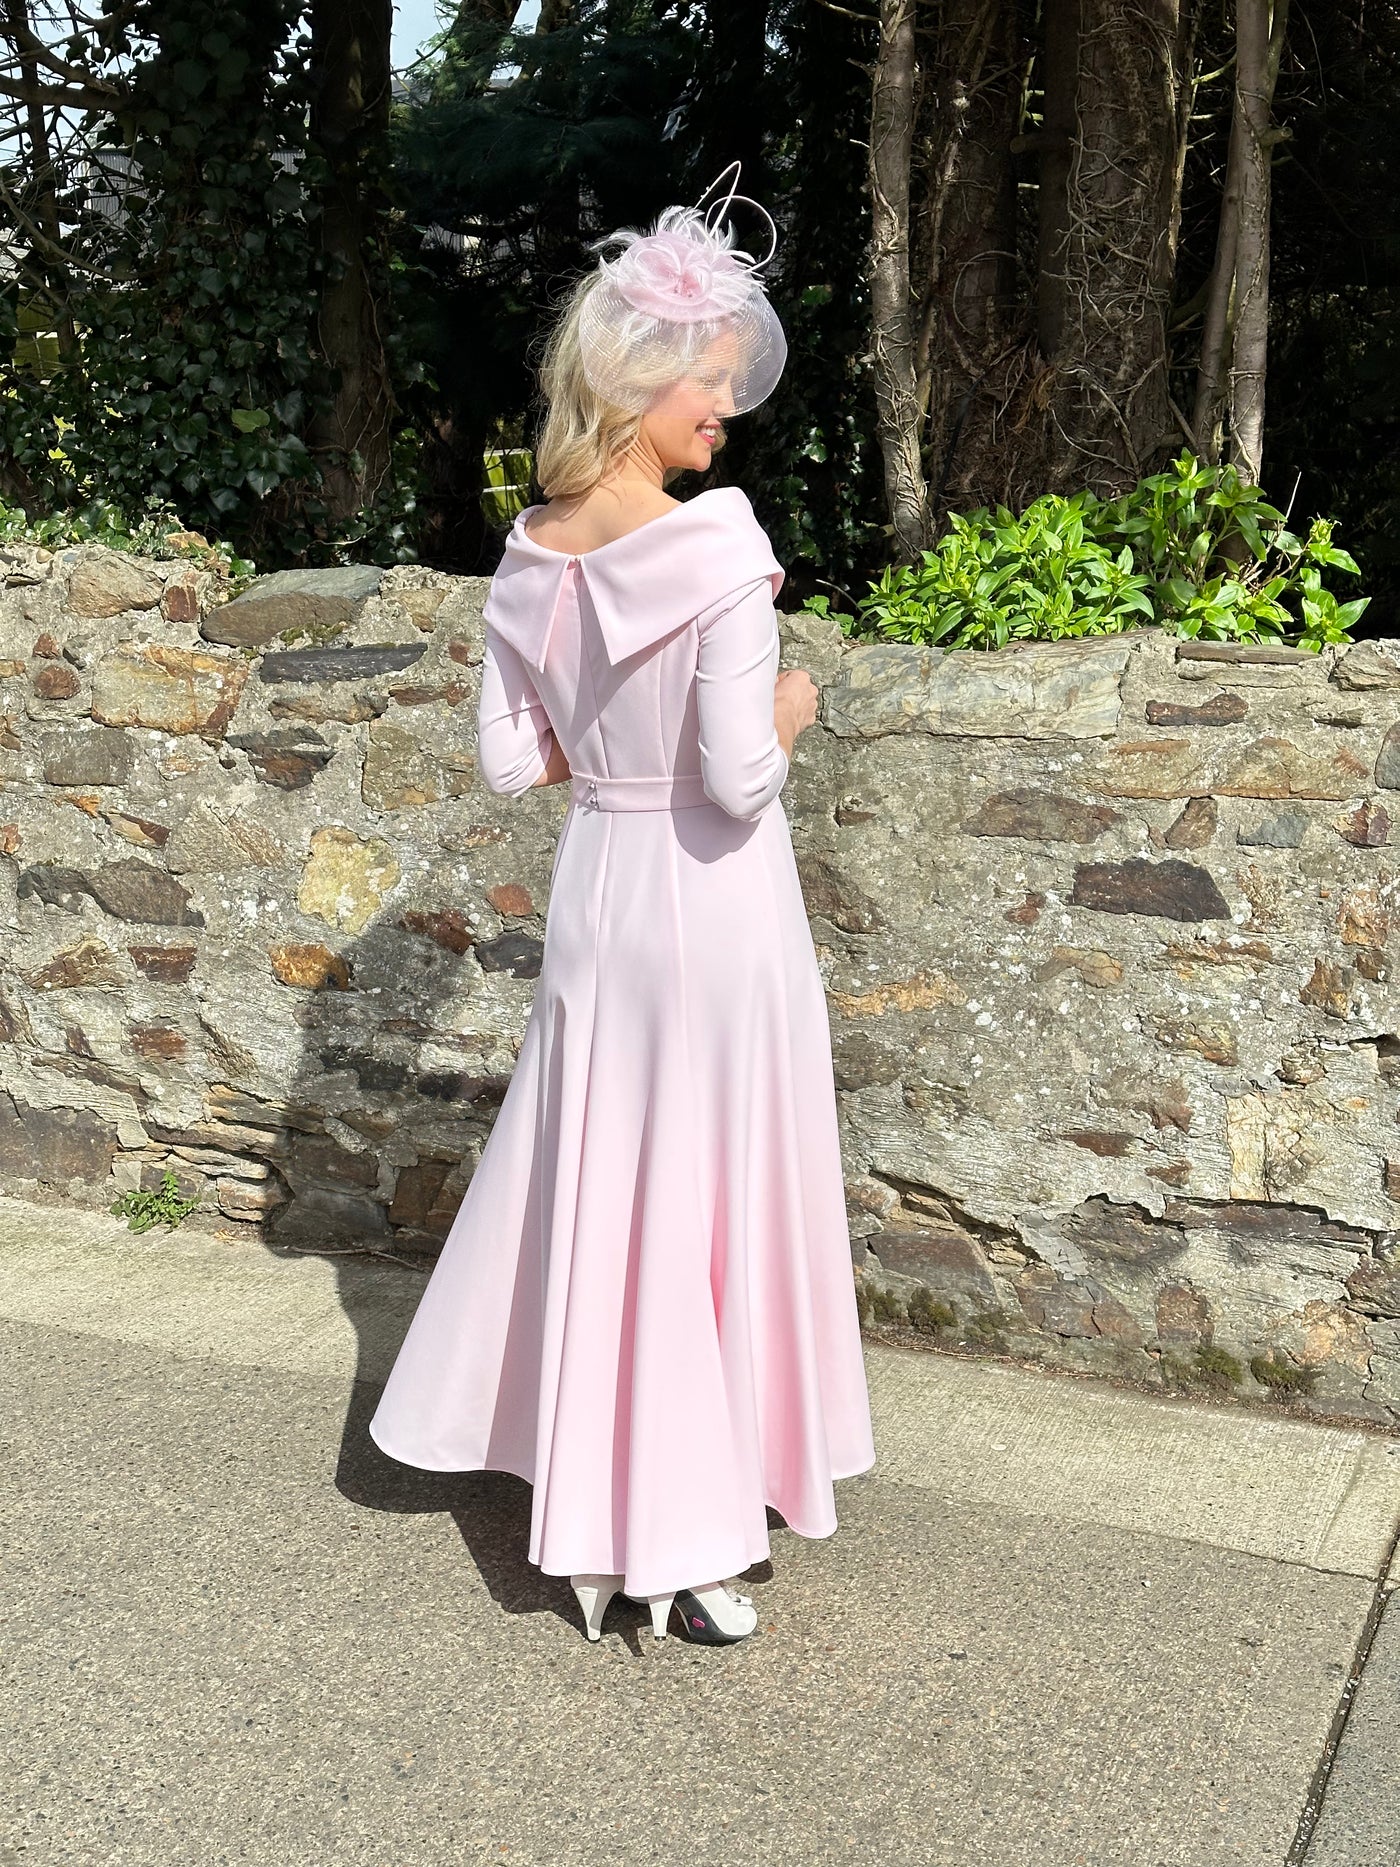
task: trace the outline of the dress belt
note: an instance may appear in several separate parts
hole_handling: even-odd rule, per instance
[[[602,777],[574,771],[571,780],[571,800],[581,807],[611,810],[668,810],[694,807],[713,802],[704,790],[702,777],[697,774],[671,775],[660,777]]]

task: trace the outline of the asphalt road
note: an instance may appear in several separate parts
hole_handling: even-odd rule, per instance
[[[824,1542],[797,1538],[773,1515],[773,1556],[742,1579],[761,1611],[760,1632],[730,1650],[651,1642],[640,1610],[615,1602],[598,1645],[587,1643],[568,1583],[526,1563],[529,1488],[506,1474],[418,1474],[379,1454],[364,1429],[422,1276],[369,1258],[288,1256],[208,1231],[131,1235],[116,1218],[0,1197],[0,1353],[5,1371],[0,1682],[7,1736],[0,1768],[0,1867],[49,1862],[98,1867],[444,1867],[491,1862],[516,1867],[812,1867],[829,1861],[929,1867],[1400,1867],[1400,1802],[1393,1767],[1400,1642],[1388,1601],[1400,1507],[1400,1440],[1255,1412],[1144,1396],[1087,1379],[867,1344],[879,1463],[836,1489],[840,1528]]]

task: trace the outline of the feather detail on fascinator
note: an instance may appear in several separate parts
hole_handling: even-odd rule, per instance
[[[690,384],[706,395],[728,383],[735,414],[754,408],[770,394],[784,367],[788,345],[760,274],[776,250],[776,227],[764,209],[753,203],[769,222],[772,244],[762,261],[735,246],[732,228],[720,224],[737,195],[730,193],[702,214],[701,205],[665,208],[648,233],[624,228],[593,243],[594,251],[619,246],[616,257],[600,259],[598,273],[582,307],[579,330],[584,372],[594,390],[616,406],[637,412],[662,405],[669,394]],[[736,161],[705,191],[701,201],[732,174],[736,185],[739,165]]]

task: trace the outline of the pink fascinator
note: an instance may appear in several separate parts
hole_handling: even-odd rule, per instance
[[[777,249],[776,227],[764,208],[735,193],[740,164],[735,161],[709,186],[694,207],[675,206],[665,209],[647,234],[624,228],[592,244],[595,251],[619,245],[617,257],[602,260],[581,308],[579,334],[585,376],[596,392],[618,407],[641,412],[687,382],[708,393],[727,379],[735,414],[752,409],[769,395],[781,375],[787,355],[786,337],[759,275]],[[767,219],[772,240],[767,254],[760,261],[735,246],[733,230],[723,222],[733,201],[745,200]],[[728,195],[701,213],[705,198],[732,178]]]

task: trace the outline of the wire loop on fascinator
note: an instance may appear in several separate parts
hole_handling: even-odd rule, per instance
[[[727,386],[735,414],[753,408],[772,392],[786,361],[786,341],[759,274],[776,253],[777,227],[759,203],[751,202],[770,224],[770,249],[761,261],[736,246],[725,217],[735,200],[739,163],[735,161],[709,186],[695,206],[668,206],[647,233],[625,228],[592,243],[593,250],[620,247],[616,257],[602,259],[581,311],[579,332],[584,372],[593,389],[618,407],[637,411],[667,405],[688,386],[704,397]],[[702,214],[702,203],[733,174],[728,194]]]

